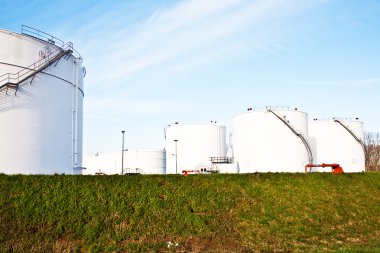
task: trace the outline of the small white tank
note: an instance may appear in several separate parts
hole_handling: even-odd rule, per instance
[[[133,150],[129,150],[125,152],[124,162],[125,166],[125,173],[135,173],[137,172],[143,174],[165,174],[166,162],[166,151],[161,149],[137,149]]]
[[[129,173],[152,174],[165,174],[166,160],[166,154],[165,150],[159,149],[130,149],[124,152],[124,174]],[[86,168],[83,172],[83,174],[88,175],[93,175],[99,173],[103,173],[107,175],[122,174],[122,163],[121,152],[117,153],[107,153],[97,154],[93,156],[84,156],[84,167]]]
[[[43,37],[37,38],[26,34],[22,34],[0,29],[0,138],[0,173],[13,174],[52,174],[57,173],[80,174],[82,165],[82,145],[83,83],[82,59],[73,51],[72,44],[60,44],[60,41],[53,37]],[[45,34],[39,31],[40,35]]]
[[[94,155],[90,156],[91,155],[85,155],[83,158],[83,165],[85,168],[83,171],[83,175],[88,175],[103,174],[110,175],[121,174],[122,171],[121,166],[121,152],[117,153],[98,153]]]
[[[166,170],[166,174],[181,174],[183,170],[200,170],[204,169],[208,170],[211,169],[211,157],[225,157],[227,152],[226,139],[226,128],[216,123],[212,123],[208,124],[199,124],[185,125],[175,124],[167,127],[165,132],[166,134],[166,142],[165,146],[166,150],[166,159],[167,165]]]
[[[348,173],[353,172],[361,172],[365,170],[365,156],[363,143],[364,137],[363,123],[357,119],[351,119],[345,118],[343,119],[337,118],[330,120],[314,120],[309,126],[309,137],[315,159],[315,163],[336,163],[340,164],[344,171]],[[312,171],[332,171],[324,169],[313,168]]]
[[[239,173],[268,172],[304,172],[304,166],[313,160],[309,144],[307,143],[308,127],[307,113],[301,111],[296,108],[292,110],[282,107],[267,107],[264,109],[255,109],[249,108],[247,112],[237,115],[233,120],[233,128],[232,145],[234,157]]]

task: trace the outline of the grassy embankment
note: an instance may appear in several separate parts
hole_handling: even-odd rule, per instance
[[[307,251],[367,252],[380,251],[380,172],[348,175],[312,174],[199,175],[182,176],[12,176],[0,175],[0,252],[71,252],[82,251],[87,252],[184,251],[196,252]]]

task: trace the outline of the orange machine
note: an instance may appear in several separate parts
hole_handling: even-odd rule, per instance
[[[323,163],[321,164],[307,164],[305,167],[305,173],[308,173],[308,168],[319,167],[325,168],[326,167],[331,167],[332,169],[332,174],[343,174],[344,172],[342,168],[339,164],[327,164]]]
[[[184,173],[184,176],[187,176],[191,173],[199,174],[201,172],[198,170],[183,170],[182,173]]]

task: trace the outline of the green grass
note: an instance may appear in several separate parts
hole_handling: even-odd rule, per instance
[[[327,252],[380,252],[380,173],[371,173],[336,175],[326,173],[316,174],[261,174],[239,175],[143,176],[70,176],[66,175],[46,176],[14,176],[0,175],[0,252],[182,252]]]

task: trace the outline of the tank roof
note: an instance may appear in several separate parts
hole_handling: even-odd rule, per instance
[[[226,127],[220,124],[216,122],[218,121],[213,121],[209,123],[198,123],[186,124],[182,124],[178,122],[176,122],[172,124],[167,125],[167,127],[181,127],[179,126],[183,127],[198,126],[213,126]]]
[[[2,28],[0,28],[0,32],[5,33],[6,33],[18,36],[23,36],[23,34],[9,30]]]
[[[300,109],[296,107],[292,108],[288,106],[260,106],[256,107],[251,107],[247,108],[247,111],[245,112],[240,113],[234,116],[234,118],[239,116],[257,112],[263,112],[271,110],[276,112],[281,111],[295,112],[307,114],[306,112],[299,110]]]
[[[335,121],[339,120],[337,121],[350,122],[359,122],[364,123],[357,117],[334,117],[332,118],[324,118],[318,119],[320,118],[315,118],[311,121],[316,122],[331,122]]]

